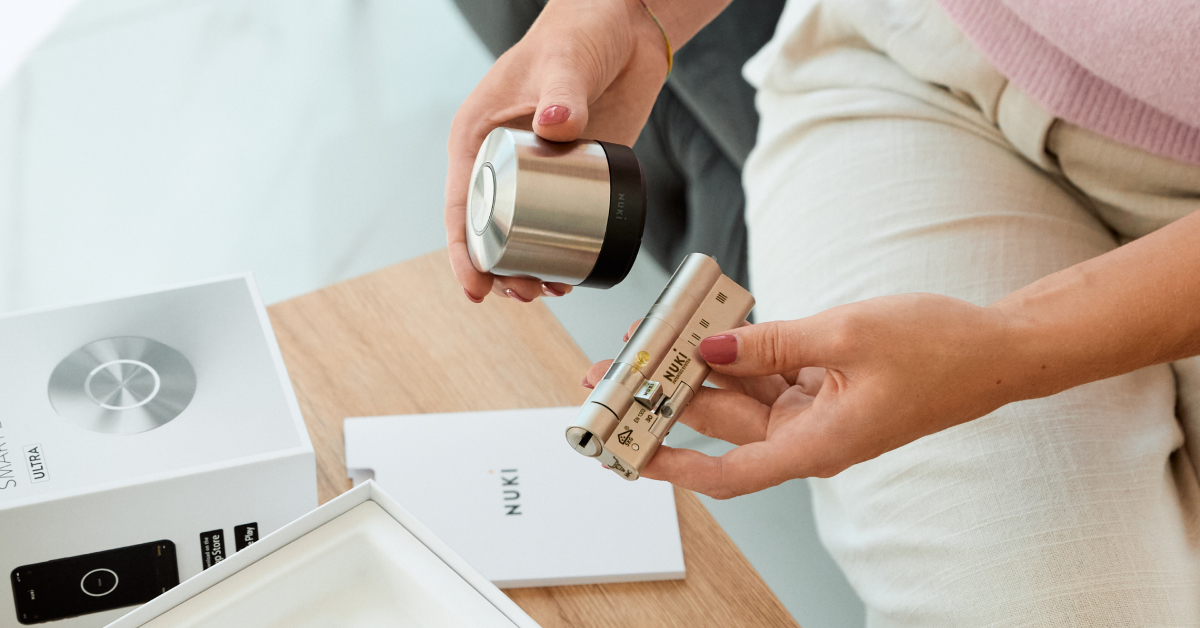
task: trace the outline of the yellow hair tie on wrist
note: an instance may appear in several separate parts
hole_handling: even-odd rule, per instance
[[[639,0],[642,6],[652,19],[662,34],[666,47],[668,69],[664,84],[670,76],[673,69],[673,48],[665,29],[660,21],[644,0]]]

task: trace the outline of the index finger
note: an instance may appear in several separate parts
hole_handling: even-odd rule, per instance
[[[797,452],[790,452],[777,441],[762,441],[740,446],[719,457],[712,457],[693,450],[662,446],[641,474],[647,478],[667,481],[675,485],[718,499],[726,499],[763,490],[797,477],[793,470],[792,458]]]

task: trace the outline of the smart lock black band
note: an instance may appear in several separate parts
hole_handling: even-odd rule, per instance
[[[609,214],[603,242],[593,269],[580,286],[607,289],[622,281],[630,271],[640,248],[646,217],[646,192],[645,179],[638,161],[632,149],[622,145],[598,142],[605,151],[609,166],[610,184]]]

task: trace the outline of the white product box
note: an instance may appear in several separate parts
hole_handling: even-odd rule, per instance
[[[488,579],[502,588],[654,580],[683,579],[685,571],[673,486],[646,478],[631,483],[602,468],[598,461],[578,455],[562,435],[578,411],[578,407],[350,418],[344,422],[347,469],[356,483],[369,476]]]
[[[64,628],[99,627],[228,556],[317,506],[314,454],[272,330],[251,277],[247,275],[120,299],[0,317],[0,569],[9,576],[10,590],[0,594],[0,626],[57,621]]]
[[[539,628],[535,622],[430,531],[371,482],[366,482],[275,532],[238,554],[112,623],[108,628],[323,628],[333,626],[389,628]]]

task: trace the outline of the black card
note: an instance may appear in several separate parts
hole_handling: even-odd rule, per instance
[[[202,567],[206,570],[225,559],[226,555],[225,546],[225,538],[223,532],[223,528],[202,533],[200,537],[202,557]]]
[[[257,522],[235,526],[235,544],[237,552],[244,549],[258,540],[259,535]]]

